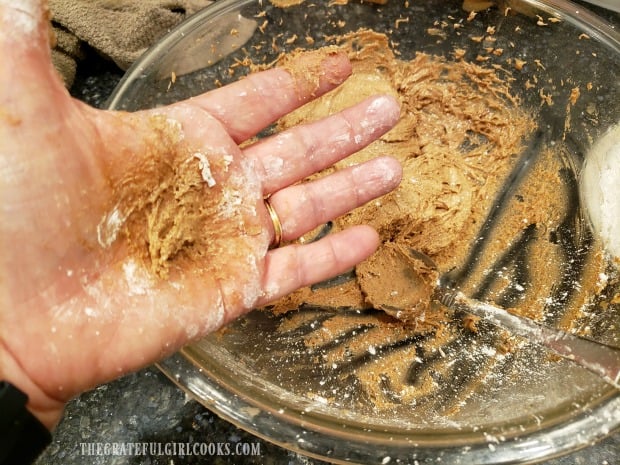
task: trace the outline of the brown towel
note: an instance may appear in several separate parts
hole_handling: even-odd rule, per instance
[[[54,63],[62,75],[68,88],[72,83],[75,75],[76,64],[83,57],[82,46],[84,42],[112,60],[122,69],[126,69],[152,44],[180,22],[197,11],[213,2],[210,0],[49,0],[54,29],[56,33],[56,45],[52,54]]]

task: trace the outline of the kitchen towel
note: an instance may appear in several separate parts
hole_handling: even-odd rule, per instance
[[[84,45],[86,44],[118,65],[124,71],[148,48],[172,28],[191,15],[210,4],[212,0],[50,0],[49,4],[52,15],[52,24],[56,35],[52,55],[54,64],[63,77],[66,86],[70,87],[74,79],[78,63],[84,58]]]

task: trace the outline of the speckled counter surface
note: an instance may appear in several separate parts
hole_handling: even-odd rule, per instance
[[[195,401],[190,399],[153,366],[82,394],[68,404],[64,417],[54,433],[53,442],[39,459],[36,465],[57,465],[98,464],[113,465],[250,464],[320,465],[325,462],[298,455],[262,440],[219,418]],[[94,106],[102,107],[122,75],[121,71],[93,54],[80,67],[72,95]],[[97,455],[94,444],[130,443],[181,444],[205,443],[210,445],[209,453],[202,455],[160,455],[148,456],[139,454],[123,455]],[[620,465],[620,431],[601,442],[563,457],[546,461],[543,465]],[[620,15],[593,8],[597,12],[620,26]],[[232,455],[238,445],[250,455]]]

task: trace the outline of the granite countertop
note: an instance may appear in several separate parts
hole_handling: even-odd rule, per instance
[[[38,465],[110,464],[119,465],[244,464],[318,465],[325,463],[288,451],[252,435],[219,418],[197,402],[188,397],[155,367],[149,367],[84,393],[68,404],[63,418],[53,434],[53,441],[37,462]],[[89,53],[85,62],[81,63],[72,92],[75,97],[97,107],[102,106],[122,76],[122,71],[93,53]],[[95,444],[132,443],[211,443],[215,455],[158,456],[132,455],[93,455]],[[563,457],[546,461],[543,465],[617,465],[620,454],[620,432],[616,432],[597,444]],[[620,15],[587,5],[587,6],[620,26]],[[234,448],[239,444],[251,453],[247,455],[225,455],[227,448]],[[216,455],[218,443],[220,447],[220,455]]]

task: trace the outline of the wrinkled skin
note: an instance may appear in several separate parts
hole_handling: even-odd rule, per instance
[[[29,395],[29,409],[51,428],[59,420],[65,402],[82,391],[161,358],[250,310],[299,288],[343,272],[371,254],[379,244],[377,234],[370,227],[358,226],[307,245],[293,245],[267,250],[275,232],[262,198],[271,194],[271,202],[282,221],[284,241],[291,241],[318,225],[395,188],[401,177],[398,163],[387,156],[310,183],[293,183],[361,148],[388,130],[399,117],[398,103],[388,97],[372,98],[325,120],[292,129],[241,149],[238,145],[296,107],[342,82],[352,72],[347,57],[337,54],[326,57],[320,66],[318,86],[299,85],[284,69],[273,69],[173,106],[133,114],[96,110],[70,98],[50,64],[47,25],[43,1],[24,0],[18,10],[8,1],[0,0],[0,315],[0,378],[10,381]],[[184,148],[233,157],[227,173],[213,173],[222,186],[234,177],[244,179],[244,207],[230,221],[242,222],[244,229],[261,232],[238,238],[253,265],[252,270],[234,254],[226,258],[226,279],[218,279],[184,268],[176,269],[165,279],[153,275],[142,261],[135,258],[121,237],[105,248],[97,240],[97,227],[115,201],[115,191],[123,175],[153,156],[153,116],[173,123],[183,137]],[[275,161],[281,169],[273,171]]]

